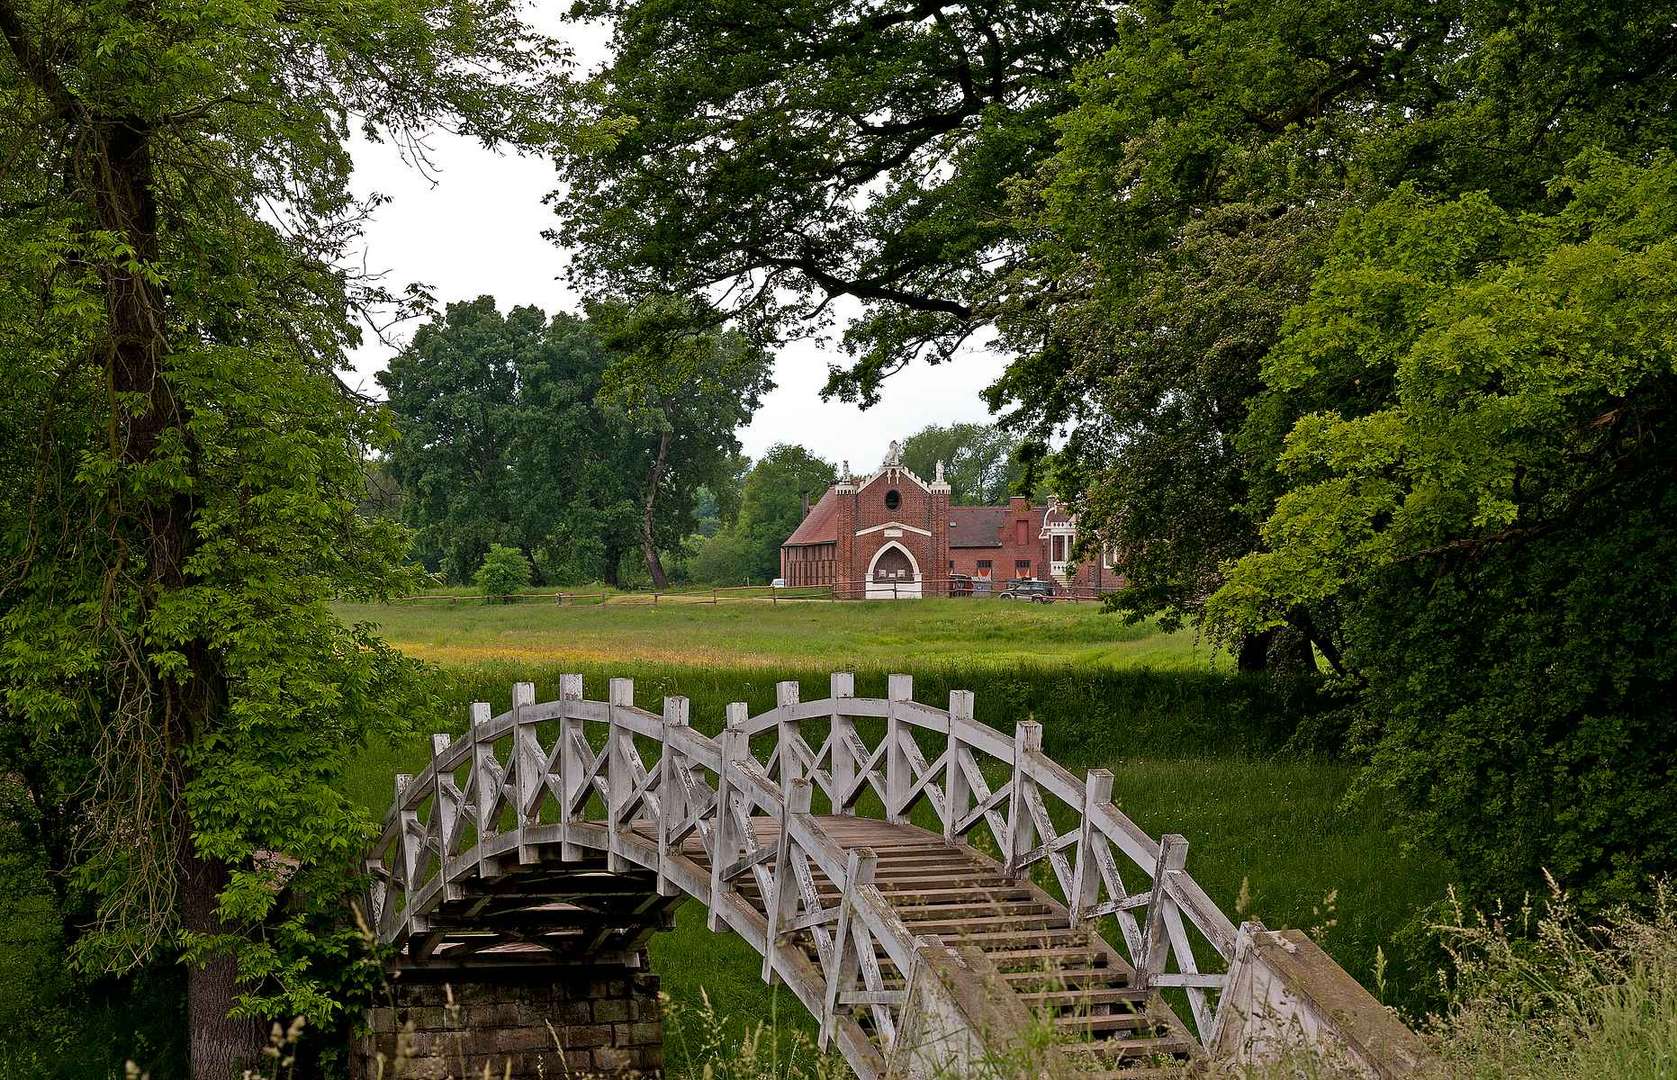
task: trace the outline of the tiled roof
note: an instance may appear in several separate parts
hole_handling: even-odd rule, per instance
[[[1013,514],[1012,508],[1005,506],[950,506],[949,542],[950,548],[998,548],[1003,546],[1002,530]],[[782,546],[798,546],[837,542],[837,520],[838,496],[834,488],[829,487],[794,531],[784,542]],[[1034,522],[1039,528],[1044,510],[1036,506],[1033,510]]]
[[[950,510],[951,526],[949,532],[949,546],[955,548],[1002,547],[1001,531],[1010,513],[1009,507],[971,506],[951,506]]]
[[[788,539],[784,542],[783,546],[807,545],[825,543],[836,543],[838,537],[836,524],[838,497],[833,487],[829,487]]]

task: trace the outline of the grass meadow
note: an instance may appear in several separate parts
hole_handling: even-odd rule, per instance
[[[451,667],[494,661],[542,666],[553,664],[661,664],[761,669],[817,666],[861,670],[905,665],[916,670],[994,668],[1023,664],[1071,668],[1145,667],[1174,670],[1215,668],[1226,661],[1186,631],[1167,635],[1148,625],[1129,625],[1089,604],[1038,605],[996,600],[926,600],[913,603],[802,601],[767,603],[760,600],[705,603],[706,595],[675,595],[653,604],[639,597],[619,597],[607,604],[561,605],[545,600],[490,605],[471,597],[380,605],[342,605],[344,618],[378,623],[384,636],[410,654]]]

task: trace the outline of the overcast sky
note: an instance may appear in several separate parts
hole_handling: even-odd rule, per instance
[[[429,141],[434,169],[424,173],[403,162],[391,146],[354,142],[357,194],[381,193],[392,198],[368,225],[363,259],[368,270],[384,273],[391,288],[418,281],[430,286],[439,304],[492,294],[504,309],[530,303],[548,312],[577,308],[577,296],[562,284],[567,252],[540,236],[555,220],[541,201],[557,184],[551,160],[494,155],[468,140],[438,132]],[[990,419],[977,392],[1001,372],[1002,359],[984,348],[969,348],[955,365],[914,367],[889,379],[881,403],[868,410],[818,397],[830,361],[843,359],[836,342],[800,341],[789,346],[776,358],[776,386],[741,437],[745,451],[755,457],[777,442],[799,443],[834,463],[848,458],[858,470],[879,463],[891,439],[900,439],[928,424]],[[606,56],[604,32],[597,28],[577,28],[559,20],[569,1],[536,0],[528,14],[541,28],[571,43],[580,66],[592,69]],[[370,337],[351,358],[364,389],[378,391],[372,378],[393,351]],[[412,324],[395,331],[399,340],[411,335]]]

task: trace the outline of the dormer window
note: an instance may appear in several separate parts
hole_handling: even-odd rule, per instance
[[[899,509],[901,498],[899,491],[895,489],[890,489],[885,493],[884,500],[886,509],[893,512]]]

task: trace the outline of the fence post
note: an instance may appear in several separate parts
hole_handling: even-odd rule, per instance
[[[471,741],[470,757],[472,801],[470,808],[472,824],[476,833],[475,847],[479,849],[477,860],[480,876],[482,872],[481,846],[495,830],[495,813],[499,784],[495,769],[494,745],[483,738],[487,725],[493,717],[489,702],[473,702],[470,709],[470,722],[469,737]]]
[[[613,678],[608,682],[608,740],[606,748],[607,828],[608,871],[623,872],[631,867],[623,852],[622,832],[629,827],[622,819],[627,812],[627,804],[633,793],[635,780],[630,757],[636,754],[632,730],[623,724],[618,715],[619,709],[633,707],[633,679]]]
[[[749,751],[744,726],[749,714],[748,705],[743,702],[732,702],[727,707],[726,727],[719,739],[719,759],[716,817],[712,830],[710,907],[707,922],[709,929],[716,932],[722,929],[721,910],[725,885],[724,875],[728,862],[736,857],[743,838],[736,837],[732,821],[732,805],[734,801],[731,779],[735,761],[742,759]]]
[[[1009,874],[1018,874],[1022,869],[1023,856],[1030,851],[1035,830],[1028,794],[1032,789],[1033,782],[1029,774],[1029,760],[1031,753],[1041,750],[1041,724],[1031,721],[1017,723],[1015,735],[1012,785],[1010,789],[1008,830],[1009,839],[1006,869]]]
[[[833,673],[830,677],[830,697],[834,700],[830,723],[831,765],[833,792],[831,812],[835,814],[853,815],[854,809],[848,795],[856,779],[858,764],[854,750],[855,733],[854,719],[842,713],[842,700],[854,696],[854,673]]]
[[[1170,948],[1165,921],[1165,905],[1173,903],[1166,890],[1167,875],[1184,868],[1188,849],[1188,840],[1179,834],[1167,834],[1161,837],[1148,906],[1148,921],[1142,962],[1138,967],[1139,987],[1151,986],[1153,978],[1163,973]]]
[[[562,861],[573,862],[582,858],[581,850],[572,838],[573,803],[584,784],[583,771],[588,763],[584,757],[588,750],[582,718],[574,715],[573,702],[580,701],[583,695],[583,680],[581,674],[564,674],[560,676],[559,721],[559,743],[557,754],[559,768],[561,855]],[[580,812],[585,808],[579,805],[575,812]]]
[[[659,772],[660,811],[658,825],[658,859],[656,885],[659,896],[672,896],[678,892],[669,875],[670,836],[682,823],[690,811],[685,795],[685,784],[680,771],[686,766],[679,758],[675,734],[689,724],[689,702],[686,697],[666,696],[663,702]]]
[[[800,722],[796,719],[783,715],[777,720],[776,735],[776,757],[778,761],[778,775],[774,778],[783,786],[805,775],[805,763],[797,746],[797,738],[800,733]],[[788,710],[800,702],[800,684],[795,680],[787,680],[776,683],[776,709]]]
[[[824,1052],[831,1039],[836,1023],[839,997],[855,978],[859,967],[859,959],[849,939],[855,893],[863,886],[872,883],[877,865],[877,854],[870,848],[858,848],[848,852],[845,879],[842,888],[835,931],[832,962],[826,973],[827,982],[819,1035],[818,1047]]]
[[[949,697],[949,732],[946,750],[944,784],[946,809],[943,833],[946,842],[954,843],[959,837],[959,821],[966,814],[970,789],[960,758],[962,743],[959,733],[964,725],[973,721],[973,693],[965,690],[951,690]]]
[[[1089,770],[1086,778],[1072,893],[1068,898],[1071,922],[1075,925],[1087,921],[1087,911],[1096,904],[1102,879],[1101,868],[1095,849],[1099,834],[1093,823],[1094,808],[1110,802],[1113,788],[1113,774],[1107,769]]]
[[[514,683],[512,702],[513,735],[509,766],[513,773],[513,797],[516,801],[515,818],[519,835],[518,860],[522,865],[536,861],[535,850],[523,843],[526,826],[540,823],[537,810],[544,784],[546,757],[540,746],[536,723],[529,716],[530,709],[535,703],[535,687],[532,682]]]
[[[409,923],[409,929],[416,932],[423,929],[423,918],[415,915],[418,888],[417,873],[423,850],[423,841],[415,835],[421,829],[417,810],[405,809],[404,802],[406,792],[414,778],[412,774],[397,773],[394,778],[395,798],[398,822],[397,853],[405,899],[404,914]]]
[[[890,674],[888,678],[887,726],[886,730],[887,748],[885,757],[886,773],[886,815],[888,820],[895,823],[903,823],[907,820],[903,812],[908,802],[907,794],[913,780],[907,752],[902,743],[903,738],[912,738],[911,729],[899,719],[899,703],[913,700],[913,677],[905,674]]]
[[[794,816],[809,814],[811,807],[812,792],[810,780],[800,776],[788,782],[783,781],[780,826],[773,877],[774,896],[765,898],[767,923],[761,976],[764,982],[772,986],[776,977],[775,962],[780,950],[780,927],[794,920],[799,896],[797,875],[792,865],[791,850],[791,821]]]

